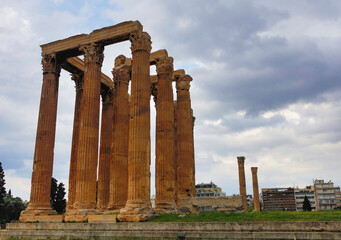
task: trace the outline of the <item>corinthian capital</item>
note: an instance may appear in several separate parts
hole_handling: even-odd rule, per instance
[[[189,91],[190,87],[190,82],[192,81],[192,77],[189,75],[178,75],[180,76],[176,76],[176,86],[177,90],[184,90]]]
[[[131,66],[127,65],[122,65],[118,67],[116,67],[112,70],[113,78],[115,84],[125,83],[128,84],[130,79]]]
[[[53,53],[49,54],[43,55],[42,62],[43,69],[43,73],[54,73],[58,75],[60,74],[60,72],[61,68],[59,64],[57,64],[57,60],[56,55],[55,53]]]
[[[113,101],[113,89],[111,89],[104,85],[101,86],[101,90],[102,102],[105,104],[114,102]]]
[[[160,57],[155,59],[156,61],[156,70],[158,75],[163,74],[168,74],[172,76],[173,72],[173,58],[171,57]]]
[[[75,83],[76,92],[80,91],[80,93],[83,89],[83,79],[84,81],[83,75],[85,74],[81,73],[72,73],[71,75],[71,79],[76,82]]]
[[[238,164],[242,166],[244,166],[245,158],[244,156],[239,156],[241,157],[237,157]]]
[[[89,44],[81,46],[80,49],[84,54],[84,60],[85,64],[90,63],[94,63],[99,65],[102,66],[103,58],[104,60],[104,55],[103,53],[104,49],[103,45],[99,44],[97,44],[91,43],[93,44]]]
[[[129,39],[131,42],[131,48],[132,52],[139,51],[139,50],[144,51],[150,52],[152,47],[151,46],[151,38],[148,33],[144,32],[137,31],[130,34],[130,38]]]

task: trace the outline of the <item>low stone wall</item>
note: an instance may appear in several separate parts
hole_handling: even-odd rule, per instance
[[[0,231],[0,239],[6,239],[12,237],[17,238],[44,239],[48,238],[53,239],[71,239],[75,238],[82,239],[110,239],[114,238],[125,239],[133,238],[150,239],[298,239],[315,239],[341,239],[341,222],[230,222],[190,223],[180,222],[158,223],[148,222],[132,223],[123,222],[119,223],[11,223],[7,225],[7,230]]]
[[[178,201],[179,210],[182,212],[186,212],[209,211],[216,211],[228,213],[233,212],[238,212],[243,211],[243,197],[239,195],[233,195],[235,196],[230,196],[208,197],[203,197],[183,198],[179,198]]]

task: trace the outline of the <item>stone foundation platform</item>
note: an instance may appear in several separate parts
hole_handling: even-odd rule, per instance
[[[145,222],[135,223],[122,222],[118,223],[48,223],[13,223],[7,224],[7,229],[0,231],[0,240],[9,238],[48,239],[114,239],[112,238],[127,239],[135,238],[144,239],[251,239],[295,239],[299,240],[321,239],[325,240],[330,239],[341,239],[341,222],[231,222],[197,223],[186,223],[182,222],[162,223]]]

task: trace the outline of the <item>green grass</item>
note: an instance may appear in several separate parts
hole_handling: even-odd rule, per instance
[[[262,212],[232,213],[209,212],[205,212],[198,214],[189,214],[182,218],[178,218],[179,214],[161,214],[157,217],[147,221],[152,222],[213,222],[246,221],[341,221],[341,211],[330,211],[308,212],[293,212],[271,211],[266,211]]]

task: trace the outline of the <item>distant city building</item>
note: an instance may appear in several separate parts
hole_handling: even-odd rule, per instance
[[[274,210],[281,211],[296,211],[296,205],[294,188],[264,188],[262,190],[263,210],[266,211],[270,211]]]
[[[211,181],[210,183],[205,183],[197,184],[196,187],[196,197],[209,197],[222,196],[226,196],[226,194],[222,192],[221,188],[219,187]]]
[[[336,207],[339,208],[341,208],[341,192],[340,191],[336,191],[338,192],[335,192],[336,198],[335,199],[336,203]]]
[[[317,209],[322,210],[333,209],[337,206],[336,197],[336,193],[340,192],[340,187],[335,187],[333,182],[330,181],[325,183],[324,180],[319,180],[315,179],[314,182],[316,204]]]
[[[247,196],[247,205],[251,207],[255,206],[254,205],[253,199],[253,195],[249,194]]]
[[[315,195],[314,186],[307,186],[306,188],[300,189],[297,188],[293,191],[295,192],[296,208],[297,211],[302,211],[303,209],[303,203],[305,196],[307,197],[311,205],[312,209],[312,211],[316,211],[316,202]]]

